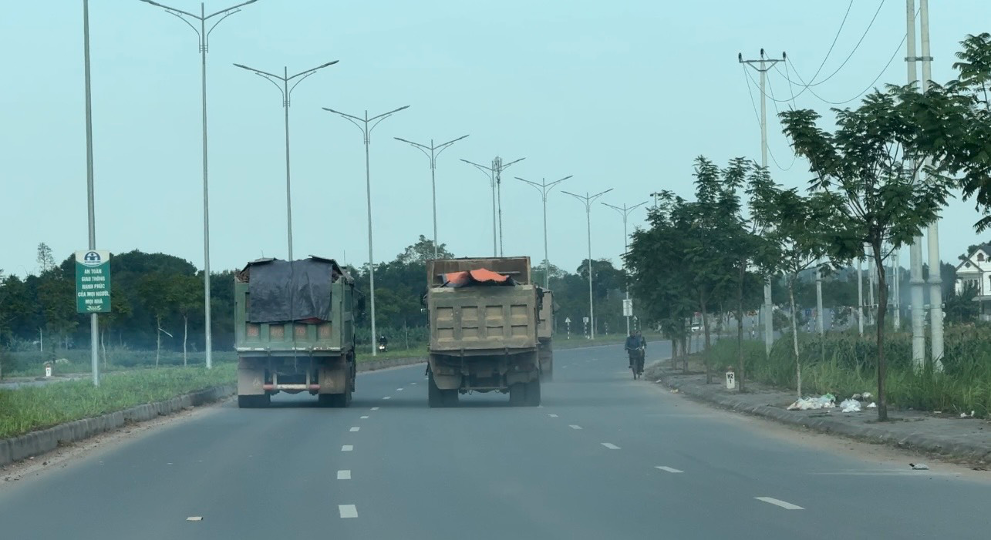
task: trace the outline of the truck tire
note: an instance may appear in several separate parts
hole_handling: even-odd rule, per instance
[[[526,389],[525,400],[525,406],[532,407],[536,407],[540,405],[541,401],[541,383],[539,379],[525,384]]]
[[[428,379],[428,405],[431,409],[445,406],[445,395],[443,391],[438,388],[435,381],[432,372]]]
[[[238,395],[238,407],[241,409],[245,409],[262,408],[267,407],[270,403],[270,395],[266,394],[261,395]]]
[[[527,384],[521,383],[517,383],[510,386],[509,389],[510,399],[509,397],[510,406],[516,407],[527,405]]]

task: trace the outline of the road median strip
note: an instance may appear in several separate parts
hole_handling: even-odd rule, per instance
[[[236,394],[236,384],[232,383],[219,385],[184,393],[171,398],[136,405],[94,416],[86,416],[52,426],[19,434],[0,440],[0,467],[53,451],[62,445],[83,441],[121,428],[128,424],[139,423],[180,412],[184,410],[217,402]],[[358,363],[358,372],[368,372],[423,363],[426,358],[412,357],[365,361]],[[3,391],[8,397],[21,392],[57,392],[58,387],[64,385],[89,386],[85,381],[55,383],[44,388]],[[10,410],[4,404],[4,396],[0,395],[0,415],[10,415]],[[125,371],[104,377],[105,386],[114,377],[129,377]]]

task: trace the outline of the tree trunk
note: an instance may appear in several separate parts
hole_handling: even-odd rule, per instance
[[[802,396],[801,363],[800,364],[799,349],[797,335],[797,315],[794,297],[794,283],[796,275],[790,275],[788,281],[789,298],[791,313],[791,324],[793,336],[793,351],[795,356],[797,383],[797,392],[799,400]]]
[[[887,295],[885,269],[882,263],[881,242],[879,240],[871,244],[877,271],[878,283],[877,330],[878,385],[877,394],[877,409],[879,421],[888,421],[885,392],[886,366],[884,354],[884,341],[885,319],[887,303]]]
[[[184,367],[188,366],[187,355],[187,349],[188,327],[188,315],[183,315],[184,323],[183,348],[183,365]]]
[[[745,266],[741,263],[739,270],[737,309],[736,313],[738,337],[738,364],[736,378],[739,392],[744,392],[744,377],[745,373],[744,360],[744,356],[742,348],[743,338],[743,284],[745,276]]]
[[[161,337],[161,316],[156,316],[156,324],[157,328],[156,333],[156,338],[157,342],[156,349],[156,367],[160,366],[159,365],[160,359]]]

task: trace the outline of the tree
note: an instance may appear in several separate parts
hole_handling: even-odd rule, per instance
[[[687,322],[697,304],[691,288],[692,272],[678,255],[686,253],[689,242],[686,230],[678,230],[684,223],[675,221],[675,217],[683,213],[681,208],[689,203],[666,189],[659,194],[657,205],[648,212],[649,229],[636,229],[631,236],[630,247],[624,257],[625,266],[630,274],[632,289],[635,295],[641,302],[643,312],[650,321],[656,322],[672,341],[674,358],[682,358],[682,369],[687,371],[687,351],[688,333]]]
[[[974,300],[978,290],[976,284],[968,284],[959,294],[954,290],[945,298],[945,314],[948,322],[957,323],[968,323],[976,320],[979,313],[979,305]]]
[[[42,242],[38,245],[37,252],[37,261],[41,274],[44,274],[56,266],[56,263],[51,249],[47,244]]]
[[[934,141],[949,135],[946,125],[935,125],[925,120],[931,116],[955,116],[950,100],[920,98],[908,88],[890,88],[887,93],[875,92],[866,97],[858,109],[835,109],[837,129],[833,134],[827,133],[816,125],[819,115],[811,110],[794,110],[781,113],[785,134],[791,139],[796,153],[808,159],[814,177],[810,184],[812,191],[831,198],[832,224],[830,251],[832,256],[847,259],[863,256],[868,245],[878,271],[879,307],[887,307],[887,284],[884,245],[897,248],[912,241],[925,226],[937,219],[939,210],[945,205],[950,182],[938,173],[938,168],[927,168],[928,175],[920,179],[917,174],[922,169],[927,150],[934,147]],[[877,309],[878,420],[887,420],[885,389],[886,366],[884,354],[885,310]],[[802,216],[802,221],[811,225],[809,218]]]
[[[162,320],[173,306],[174,293],[169,279],[163,273],[153,273],[144,277],[139,287],[142,303],[154,317],[154,321],[156,332],[156,367],[160,365],[161,345],[161,335],[164,331],[162,327]]]
[[[202,310],[204,301],[201,279],[195,276],[184,275],[176,277],[172,280],[169,301],[173,303],[183,320],[183,367],[188,365],[187,347],[188,339],[188,323],[190,313]]]
[[[771,269],[784,274],[788,292],[793,351],[796,364],[796,388],[798,396],[802,395],[801,363],[798,342],[798,311],[795,299],[795,290],[801,273],[815,266],[829,251],[829,237],[826,229],[832,220],[834,202],[829,194],[821,194],[808,197],[802,195],[795,189],[784,189],[772,183],[763,183],[752,188],[751,208],[754,215],[754,220],[768,228],[765,238],[776,247],[775,262],[768,265]]]
[[[942,170],[949,174],[960,174],[960,182],[965,199],[973,197],[978,206],[986,210],[991,209],[991,100],[989,94],[991,83],[991,34],[983,33],[978,35],[969,35],[961,42],[962,50],[955,54],[959,60],[953,66],[960,74],[944,88],[934,84],[925,97],[919,98],[921,108],[927,105],[924,100],[938,100],[949,113],[938,114],[940,109],[925,117],[925,128],[948,137],[930,138],[931,144],[926,150],[944,158],[940,164]],[[974,224],[978,231],[983,231],[991,227],[991,216],[986,216]]]

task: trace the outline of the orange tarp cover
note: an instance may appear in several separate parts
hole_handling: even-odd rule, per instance
[[[471,283],[505,283],[510,280],[510,276],[506,275],[484,269],[449,273],[445,274],[445,285],[449,285],[455,287],[459,287],[467,285]]]

